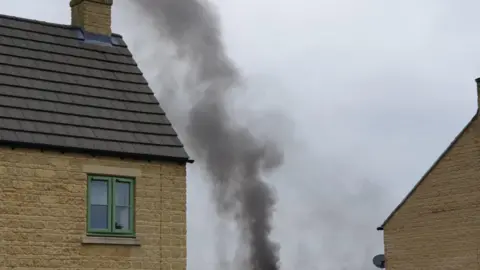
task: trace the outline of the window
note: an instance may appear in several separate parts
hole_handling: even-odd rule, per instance
[[[87,210],[87,233],[91,235],[134,236],[134,179],[128,178],[97,176],[88,176],[87,201],[88,205]]]

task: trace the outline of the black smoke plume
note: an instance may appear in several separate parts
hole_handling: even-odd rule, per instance
[[[256,139],[248,129],[238,125],[228,112],[226,95],[241,83],[241,75],[236,67],[226,54],[224,48],[217,18],[208,4],[193,0],[141,0],[132,2],[142,8],[144,14],[152,19],[159,32],[166,35],[183,52],[178,56],[187,58],[196,74],[196,85],[205,87],[200,93],[196,90],[190,94],[196,97],[200,96],[189,113],[189,119],[184,136],[188,140],[190,148],[198,161],[204,164],[214,188],[219,214],[233,214],[241,231],[243,241],[249,246],[248,254],[249,270],[279,270],[278,245],[270,239],[272,213],[274,209],[275,201],[271,188],[263,181],[262,176],[267,172],[280,166],[283,161],[282,151],[274,143]]]

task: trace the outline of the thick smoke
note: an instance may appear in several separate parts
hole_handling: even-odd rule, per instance
[[[196,85],[204,87],[200,95],[197,88],[191,95],[198,98],[189,113],[189,121],[186,127],[188,143],[198,161],[203,163],[214,186],[219,214],[233,214],[249,249],[248,255],[249,268],[257,270],[274,270],[279,268],[278,247],[270,238],[272,213],[275,202],[271,189],[262,179],[264,173],[276,168],[283,163],[282,151],[273,143],[256,139],[248,129],[236,124],[228,112],[226,94],[240,84],[241,78],[238,70],[225,53],[216,17],[207,4],[192,0],[142,0],[133,2],[142,8],[144,14],[152,18],[159,32],[168,36],[182,52],[182,56],[188,58],[196,75]]]

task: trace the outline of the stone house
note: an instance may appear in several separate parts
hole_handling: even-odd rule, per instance
[[[121,36],[111,33],[111,0],[70,0],[72,25],[62,25],[8,16],[0,14],[0,269],[186,269],[186,164],[191,161]]]
[[[413,189],[378,229],[384,232],[385,257],[386,269],[391,270],[414,270],[421,269],[428,270],[457,269],[480,269],[480,166],[480,122],[477,109],[476,114],[415,186]],[[477,93],[480,98],[480,77],[477,81]]]

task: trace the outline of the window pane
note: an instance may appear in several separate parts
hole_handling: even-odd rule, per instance
[[[92,205],[90,208],[90,228],[93,229],[108,229],[108,206],[100,205]]]
[[[130,216],[129,207],[121,206],[117,206],[116,209],[116,216],[115,214],[116,220],[115,225],[115,229],[120,230],[129,230],[129,222]]]
[[[89,190],[90,194],[90,228],[95,229],[108,229],[108,181],[97,181],[95,180],[90,182]]]
[[[130,183],[116,182],[115,185],[115,225],[115,229],[120,230],[129,230],[130,211]]]
[[[115,198],[116,206],[130,206],[130,183],[120,182],[116,182],[115,187]]]
[[[99,181],[95,180],[90,182],[90,201],[92,205],[108,205],[108,182],[106,181]]]

